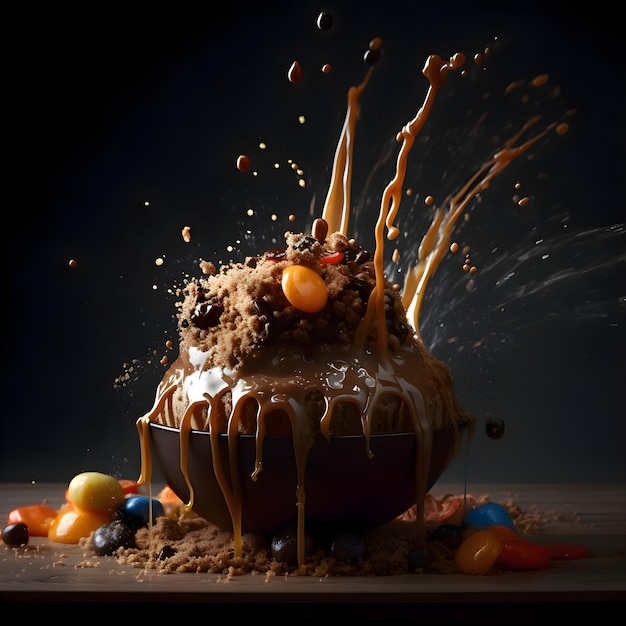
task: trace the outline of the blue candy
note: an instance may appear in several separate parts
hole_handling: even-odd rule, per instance
[[[157,517],[165,515],[162,503],[158,499],[154,498],[151,499],[147,496],[137,495],[127,497],[125,501],[117,511],[115,517],[121,520],[134,530],[149,526],[150,516],[150,500],[152,500],[152,522],[154,523]]]
[[[498,525],[508,527],[516,531],[514,523],[511,517],[504,507],[495,503],[489,503],[478,507],[466,513],[465,518],[465,522],[471,527],[477,529],[483,529],[493,525]]]

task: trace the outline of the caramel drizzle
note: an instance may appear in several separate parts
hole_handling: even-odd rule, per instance
[[[419,247],[417,263],[408,269],[405,278],[402,301],[415,332],[419,335],[419,318],[427,285],[449,249],[454,226],[469,204],[480,192],[488,188],[492,180],[520,156],[552,130],[560,128],[560,124],[552,123],[536,135],[518,146],[514,146],[521,136],[541,120],[539,115],[527,121],[519,131],[505,142],[503,148],[494,155],[492,159],[484,163],[455,195],[450,199],[447,212],[437,207],[432,222]]]
[[[351,87],[348,91],[347,98],[347,111],[334,159],[330,184],[322,215],[323,220],[328,224],[328,232],[332,233],[339,232],[347,237],[350,211],[350,206],[353,163],[354,137],[358,112],[358,101],[368,83],[373,71],[374,67],[370,67],[364,79],[360,85]]]
[[[401,232],[394,224],[400,205],[402,194],[402,187],[406,174],[408,156],[432,109],[436,97],[443,86],[450,70],[459,69],[465,62],[465,56],[461,53],[457,53],[447,62],[437,55],[429,56],[423,70],[423,74],[429,81],[429,87],[423,104],[412,121],[405,125],[401,132],[402,144],[397,159],[395,176],[385,189],[382,198],[379,216],[375,229],[375,242],[374,263],[376,280],[375,286],[369,299],[366,313],[356,332],[355,346],[359,348],[364,345],[367,331],[375,316],[377,328],[377,355],[382,361],[388,360],[386,321],[384,302],[384,227],[387,227],[389,240],[395,240]],[[344,211],[348,211],[349,207],[344,207]]]

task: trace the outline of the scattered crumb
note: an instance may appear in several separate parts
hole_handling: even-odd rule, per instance
[[[137,548],[120,548],[114,555],[118,563],[144,569],[153,569],[166,574],[190,572],[220,574],[218,582],[226,583],[231,579],[247,573],[263,574],[268,584],[277,576],[313,576],[321,578],[343,576],[390,576],[408,573],[408,556],[418,543],[418,526],[415,521],[415,511],[411,508],[406,514],[364,536],[366,548],[363,557],[342,561],[332,557],[329,551],[316,542],[314,552],[306,557],[305,562],[301,567],[278,561],[272,556],[270,540],[266,537],[244,533],[242,557],[234,557],[232,532],[224,531],[192,512],[178,517],[159,517],[152,529],[140,529],[136,535]],[[534,534],[555,516],[537,511],[526,513],[513,500],[502,503],[513,519],[519,531],[525,534]],[[433,560],[416,573],[448,575],[454,573],[454,550],[436,541],[427,541]],[[466,501],[473,507],[490,501],[487,496],[475,497],[468,495]],[[426,521],[426,539],[443,522]],[[92,549],[91,536],[81,543],[87,552]],[[80,567],[96,567],[97,563],[86,561]],[[449,501],[453,496],[444,496],[439,502]],[[454,520],[455,510],[449,519]]]
[[[100,562],[88,561],[83,561],[75,565],[75,569],[85,569],[96,568],[100,566]]]

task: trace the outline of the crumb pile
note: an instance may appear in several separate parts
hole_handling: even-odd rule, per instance
[[[136,533],[136,547],[118,549],[114,555],[119,563],[139,568],[154,569],[166,574],[190,572],[195,573],[213,573],[230,577],[248,573],[264,574],[268,577],[286,575],[322,577],[349,576],[391,576],[409,573],[450,574],[455,573],[454,556],[457,548],[465,535],[448,536],[440,534],[441,526],[437,521],[426,521],[428,561],[411,568],[411,555],[418,539],[414,508],[399,517],[362,537],[364,549],[362,554],[338,557],[334,555],[330,546],[343,538],[347,546],[358,539],[344,535],[309,539],[305,562],[298,567],[295,552],[295,534],[284,534],[292,548],[275,555],[272,550],[272,543],[268,537],[246,533],[243,537],[243,550],[241,556],[235,556],[233,550],[233,533],[220,529],[206,520],[192,513],[184,513],[178,518],[171,515],[158,518],[151,530],[144,528]],[[502,504],[513,520],[519,532],[528,535],[538,532],[542,522],[539,515],[525,512],[513,500]],[[474,508],[491,502],[488,496],[474,497],[468,494],[465,498],[465,507]],[[459,496],[450,495],[440,499],[439,505],[447,499],[459,500]],[[92,538],[88,538],[83,544],[90,551]],[[448,518],[448,524],[458,520],[456,515]]]

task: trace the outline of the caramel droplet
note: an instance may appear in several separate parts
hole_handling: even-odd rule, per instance
[[[298,61],[294,61],[288,71],[287,75],[290,82],[295,84],[301,82],[303,76],[302,67]]]
[[[329,30],[333,25],[333,16],[328,12],[324,11],[319,14],[316,22],[317,26],[320,30],[325,31]]]
[[[251,159],[246,155],[241,154],[237,159],[237,169],[242,172],[245,172],[249,170],[251,166]]]
[[[74,259],[70,259],[68,265],[73,268],[77,266],[77,261]]]
[[[567,133],[569,129],[569,124],[567,123],[560,123],[562,124],[558,124],[555,130],[559,135],[563,135]]]
[[[191,230],[189,226],[184,226],[182,230],[182,237],[185,242],[190,242],[191,238]]]
[[[323,218],[319,218],[314,220],[312,228],[312,233],[313,237],[323,244],[325,240],[328,233],[328,223]]]
[[[365,52],[364,56],[364,60],[367,64],[371,65],[375,65],[379,61],[381,54],[379,50],[370,48]]]

